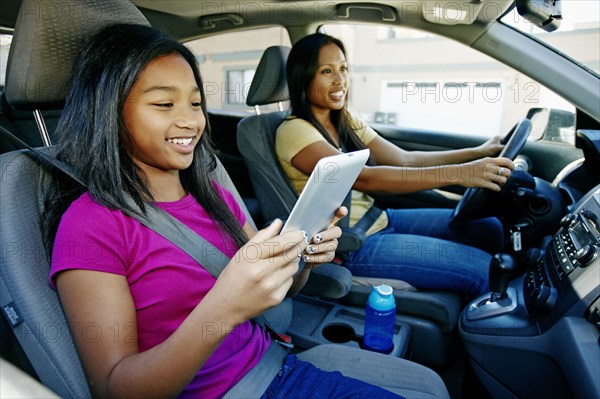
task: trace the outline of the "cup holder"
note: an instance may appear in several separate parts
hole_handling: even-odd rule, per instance
[[[352,341],[357,341],[355,333],[354,328],[347,324],[341,323],[335,323],[327,325],[322,331],[322,334],[325,339],[333,343],[346,343]]]

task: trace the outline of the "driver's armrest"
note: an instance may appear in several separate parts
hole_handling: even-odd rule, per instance
[[[354,251],[360,248],[364,242],[367,236],[364,230],[359,229],[352,227],[341,227],[342,232],[342,236],[338,239],[338,243],[337,252],[349,252]]]
[[[350,292],[352,285],[352,275],[349,270],[342,266],[330,263],[327,263],[312,269],[307,282],[300,293],[311,296],[316,296],[333,299],[337,299],[345,296]]]
[[[352,274],[347,268],[333,263],[325,263],[318,267],[312,269],[308,279],[305,285],[300,292],[309,296],[315,296],[332,299],[337,299],[346,296],[350,291],[352,287]],[[357,250],[363,243],[366,238],[365,231],[359,228],[341,227],[342,231],[342,235],[338,240],[337,253],[342,253]]]

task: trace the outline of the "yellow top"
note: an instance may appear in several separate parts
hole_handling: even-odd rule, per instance
[[[308,145],[320,141],[327,141],[313,125],[306,121],[292,116],[284,121],[279,127],[276,134],[276,152],[278,160],[290,181],[298,194],[302,191],[309,177],[301,171],[294,167],[291,162],[292,158]],[[359,191],[352,190],[352,194],[349,225],[350,227],[354,226],[373,204],[373,198]],[[351,116],[350,123],[359,138],[366,147],[378,134],[362,121]],[[386,213],[382,212],[380,216],[366,232],[369,235],[381,230],[387,226],[388,222]]]

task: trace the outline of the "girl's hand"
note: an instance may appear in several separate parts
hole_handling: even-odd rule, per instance
[[[492,158],[488,157],[460,165],[459,175],[460,184],[466,187],[476,187],[489,189],[495,191],[499,191],[509,178],[514,167],[513,162],[507,158]]]
[[[319,266],[320,264],[329,262],[334,259],[336,250],[338,245],[338,238],[341,237],[342,232],[340,228],[336,226],[337,222],[347,215],[348,209],[342,206],[338,210],[327,230],[316,234],[306,248],[303,255],[303,260],[306,262],[305,269],[312,268]]]
[[[279,235],[282,225],[281,220],[277,219],[272,224],[256,233],[248,243],[241,248],[231,260],[217,280],[209,295],[218,295],[220,301],[224,301],[228,311],[234,316],[233,324],[239,324],[260,314],[266,310],[280,303],[285,297],[293,282],[292,275],[297,272],[299,260],[307,245],[306,233],[298,230]],[[328,233],[327,237],[333,234]]]

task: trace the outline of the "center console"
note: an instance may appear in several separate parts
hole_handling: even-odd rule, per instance
[[[538,257],[524,275],[510,282],[501,297],[494,298],[494,294],[478,298],[466,307],[460,318],[460,332],[474,369],[488,390],[496,397],[600,397],[598,378],[600,374],[600,327],[598,317],[600,305],[600,185],[582,198],[561,221],[559,230],[545,240]]]
[[[362,342],[364,330],[365,309],[349,307],[310,297],[299,296],[294,299],[293,319],[287,331],[292,338],[294,343],[303,348],[310,348],[319,344],[332,343],[362,348]],[[411,334],[410,325],[397,319],[394,328],[393,346],[389,355],[400,357],[405,357]]]

